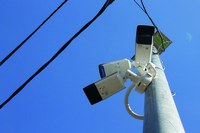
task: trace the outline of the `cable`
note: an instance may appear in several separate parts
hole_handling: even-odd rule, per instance
[[[101,9],[95,17],[81,28],[73,37],[60,48],[54,56],[41,67],[23,84],[5,101],[0,105],[0,109],[6,104],[15,96],[28,84],[31,80],[43,70],[58,56],[72,41],[83,31],[95,20],[99,17],[110,4],[113,4],[111,3],[115,1],[113,0],[107,0]]]
[[[125,96],[124,101],[125,107],[128,113],[133,117],[139,120],[143,120],[144,118],[144,116],[143,115],[139,115],[132,111],[131,107],[129,106],[129,102],[128,101],[130,93],[134,87],[135,85],[135,83],[132,83],[127,90]]]
[[[142,8],[136,0],[134,0],[135,2],[141,9],[142,10],[145,12],[145,9],[144,11],[143,6]]]
[[[142,0],[141,1],[142,5],[144,10],[145,10],[145,12],[152,23],[155,27],[157,31],[158,32],[161,39],[162,44],[162,48],[163,48],[161,52],[164,52],[165,50],[162,36],[161,35],[160,31],[152,19],[148,13]]]
[[[156,25],[153,20],[148,13],[142,0],[141,0],[142,8],[136,0],[133,1],[142,9],[140,10],[144,10],[143,11],[148,17],[156,29],[161,39],[162,46],[162,50],[159,52],[153,54],[160,54],[160,53],[165,51],[165,49],[163,39],[161,34],[160,31]]]
[[[9,54],[0,62],[0,66],[14,54],[31,36],[32,38],[32,35],[34,35],[36,31],[40,29],[42,25],[44,25],[57,11],[69,0],[65,0],[64,2],[60,4],[60,5],[57,9],[52,12],[54,13],[49,14],[51,15],[47,17],[34,31],[23,41]]]

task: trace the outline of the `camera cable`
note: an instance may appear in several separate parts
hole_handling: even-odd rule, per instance
[[[143,12],[147,15],[151,22],[153,24],[157,31],[160,37],[162,45],[162,50],[159,52],[153,54],[159,54],[165,51],[164,42],[163,43],[163,38],[159,29],[153,20],[148,13],[143,2],[143,0],[141,0],[142,7],[136,0],[133,1],[140,7]]]

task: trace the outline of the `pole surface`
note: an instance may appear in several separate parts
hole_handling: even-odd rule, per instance
[[[153,54],[152,57],[152,61],[156,66],[157,76],[153,79],[151,84],[149,86],[145,92],[145,99],[144,116],[143,129],[143,133],[185,133],[183,126],[181,121],[175,104],[168,83],[161,63],[160,56],[157,54]]]

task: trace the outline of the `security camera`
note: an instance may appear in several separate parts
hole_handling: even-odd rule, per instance
[[[99,71],[101,78],[103,78],[112,74],[116,72],[118,72],[120,74],[125,74],[127,70],[131,70],[131,64],[129,60],[127,59],[124,59],[120,60],[107,63],[101,64],[99,66]]]
[[[99,72],[102,79],[96,82],[91,84],[84,88],[83,89],[89,101],[92,105],[97,103],[126,88],[124,83],[129,79],[133,82],[127,90],[125,97],[125,106],[130,115],[137,119],[141,120],[145,117],[137,114],[133,112],[129,105],[128,99],[131,91],[135,86],[135,91],[141,94],[145,92],[146,89],[152,81],[152,79],[156,77],[156,74],[155,65],[151,62],[153,46],[153,36],[155,31],[155,27],[153,26],[140,25],[137,27],[136,38],[134,62],[131,63],[128,59],[124,59],[107,63],[101,64],[99,66]],[[131,71],[131,67],[133,67],[139,72],[135,73]]]
[[[146,64],[151,62],[152,53],[153,45],[153,36],[155,31],[155,27],[153,26],[142,25],[138,25],[137,28],[136,37],[135,54],[135,61],[141,64],[147,65]]]
[[[126,88],[124,84],[124,79],[122,75],[117,72],[115,72],[115,73],[102,79],[92,84],[91,84],[83,89],[88,99],[92,105],[103,100],[120,91]]]

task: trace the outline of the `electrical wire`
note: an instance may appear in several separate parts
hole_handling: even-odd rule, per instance
[[[10,53],[0,62],[0,66],[14,54],[27,40],[35,34],[35,32],[37,32],[41,27],[42,26],[57,12],[68,0],[66,0],[60,4],[58,8],[57,6],[57,9],[52,12],[38,27],[24,40]]]
[[[58,56],[72,41],[83,31],[95,20],[101,15],[110,4],[113,4],[111,3],[115,1],[113,0],[107,0],[101,9],[96,16],[81,28],[74,36],[59,49],[55,55],[52,56],[54,57],[50,57],[52,58],[48,61],[33,74],[30,78],[15,91],[9,98],[0,105],[0,109],[5,105],[15,96],[28,84],[31,80],[43,70]]]
[[[163,48],[161,52],[164,52],[165,50],[162,36],[159,29],[158,28],[148,13],[143,2],[143,0],[141,0],[142,5],[144,10],[145,10],[145,12],[152,23],[155,27],[157,31],[158,32],[161,39],[162,44],[162,48]]]
[[[135,0],[133,1],[142,9],[140,10],[144,10],[142,11],[147,15],[151,22],[153,24],[157,31],[161,39],[162,46],[162,50],[159,52],[153,54],[159,54],[165,51],[164,42],[163,43],[163,38],[158,27],[156,25],[153,20],[148,13],[143,2],[143,0],[141,0],[141,2],[142,6],[140,6],[138,2]]]
[[[141,7],[139,3],[135,0],[134,0],[135,2],[141,9],[142,10],[145,12],[146,11],[142,8],[144,7]]]

